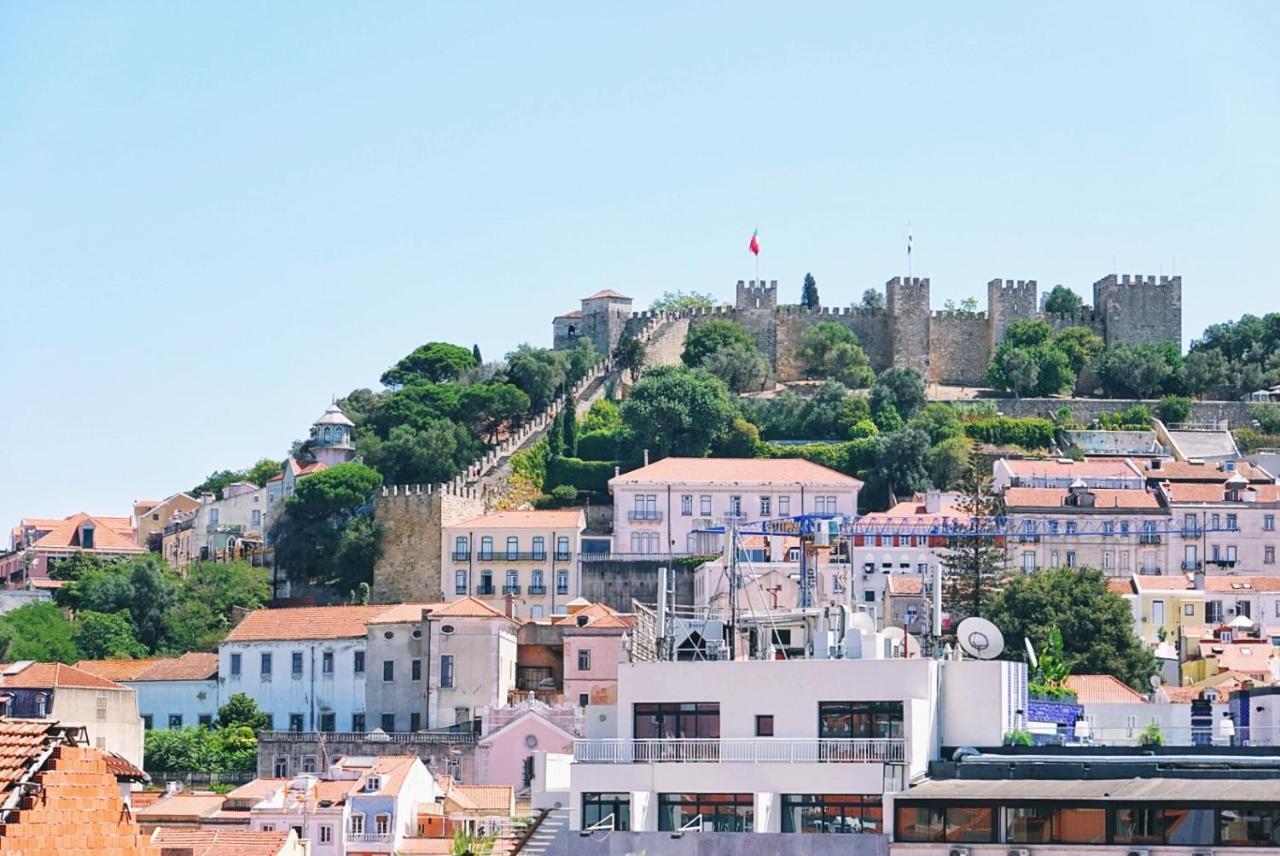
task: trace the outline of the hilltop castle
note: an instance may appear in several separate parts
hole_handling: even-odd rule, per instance
[[[897,365],[912,367],[931,382],[982,384],[993,352],[1011,321],[1042,318],[1058,329],[1074,326],[1088,327],[1102,337],[1107,345],[1170,342],[1181,344],[1181,276],[1106,276],[1093,284],[1093,304],[1067,316],[1041,312],[1036,280],[991,280],[987,286],[986,312],[932,311],[929,279],[896,277],[886,282],[884,310],[847,307],[811,309],[777,303],[777,282],[738,281],[734,305],[692,314],[692,324],[718,316],[735,320],[751,333],[760,349],[769,357],[777,381],[799,380],[803,375],[795,357],[805,330],[819,321],[837,322],[855,332],[876,371]],[[625,331],[637,329],[652,320],[656,313],[631,311],[632,298],[607,289],[582,300],[580,309],[553,319],[554,348],[572,347],[581,337],[590,338],[601,352],[609,352]]]

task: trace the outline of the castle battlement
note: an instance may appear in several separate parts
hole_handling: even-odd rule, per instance
[[[904,277],[896,276],[886,282],[886,287],[903,288],[928,288],[930,284],[929,278],[925,277]]]
[[[1034,295],[1038,293],[1038,284],[1036,280],[1025,280],[1003,279],[991,279],[988,284],[989,290],[994,288],[1002,293],[1015,294],[1024,294],[1029,291]]]
[[[930,317],[934,319],[954,319],[980,321],[984,323],[987,321],[987,313],[983,311],[948,310],[944,309],[942,310],[932,310]]]
[[[1110,274],[1095,283],[1095,286],[1181,286],[1182,282],[1181,276],[1159,276],[1136,274],[1138,275],[1122,275]]]

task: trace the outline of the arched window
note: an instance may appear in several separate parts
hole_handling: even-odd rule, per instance
[[[323,430],[323,439],[326,444],[331,441],[331,426],[325,426]]]
[[[35,710],[35,715],[38,719],[47,716],[47,694],[42,692],[38,692],[34,694]]]

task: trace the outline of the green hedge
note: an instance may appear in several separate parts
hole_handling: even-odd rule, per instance
[[[608,493],[608,480],[614,476],[615,461],[585,461],[579,458],[551,457],[547,464],[547,473],[543,488],[548,493],[560,485],[569,485],[581,491],[588,491],[596,493]]]
[[[623,430],[612,431],[594,431],[581,434],[577,439],[577,458],[588,461],[613,461],[627,458],[627,436]]]
[[[1054,433],[1054,426],[1049,420],[1038,418],[995,417],[964,422],[965,434],[975,440],[994,445],[1015,445],[1027,449],[1040,449],[1047,448],[1052,444]]]
[[[876,436],[838,443],[820,443],[800,445],[782,445],[766,442],[759,445],[758,458],[800,458],[855,477],[875,462],[879,445]]]

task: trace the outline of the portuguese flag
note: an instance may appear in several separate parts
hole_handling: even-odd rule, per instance
[[[758,257],[760,250],[760,243],[758,237],[758,227],[753,233],[749,243],[749,251]]]

